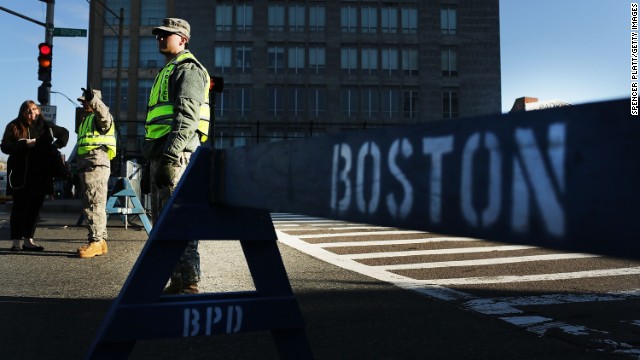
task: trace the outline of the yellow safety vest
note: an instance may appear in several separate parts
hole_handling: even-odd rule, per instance
[[[94,120],[95,114],[91,113],[85,117],[78,130],[77,151],[78,155],[84,155],[95,149],[106,146],[109,160],[112,160],[116,155],[116,148],[115,125],[113,123],[106,134],[101,134],[95,129]]]
[[[173,104],[169,100],[169,79],[177,65],[186,61],[192,61],[205,72],[207,79],[204,97],[205,101],[200,108],[198,131],[201,142],[205,142],[208,138],[210,119],[209,92],[209,87],[210,79],[205,67],[189,52],[186,52],[174,59],[165,66],[157,75],[150,93],[147,116],[145,124],[145,140],[155,140],[165,135],[171,131],[171,124],[174,117],[174,111]]]

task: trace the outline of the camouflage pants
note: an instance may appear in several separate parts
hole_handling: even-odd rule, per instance
[[[171,186],[167,186],[157,187],[155,183],[155,174],[160,164],[160,159],[152,159],[150,163],[150,181],[151,187],[150,191],[152,220],[156,222],[164,207],[173,193],[189,162],[191,153],[183,152],[180,158],[180,164],[176,170],[175,176]],[[187,247],[184,253],[175,268],[171,277],[172,282],[177,280],[183,284],[197,284],[200,280],[200,256],[198,250],[198,240],[188,241]]]
[[[108,184],[110,173],[110,168],[106,166],[96,166],[80,172],[82,203],[83,213],[88,229],[88,242],[103,240],[107,240],[107,222],[106,207],[108,192]]]

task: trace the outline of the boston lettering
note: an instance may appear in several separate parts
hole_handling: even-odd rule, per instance
[[[490,130],[481,130],[451,134],[418,135],[414,137],[405,134],[393,139],[338,142],[333,145],[331,173],[330,208],[335,216],[355,213],[361,218],[384,216],[399,220],[421,221],[430,225],[455,224],[472,229],[488,229],[500,222],[507,225],[512,233],[525,233],[529,231],[534,217],[538,228],[552,237],[562,238],[566,231],[565,210],[563,206],[563,196],[565,189],[565,172],[566,124],[558,122],[542,126],[506,127],[498,132]]]

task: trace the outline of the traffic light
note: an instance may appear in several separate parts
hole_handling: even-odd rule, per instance
[[[38,61],[39,66],[38,71],[38,79],[42,81],[49,82],[51,81],[52,55],[52,45],[47,43],[40,43],[38,46],[39,50]]]
[[[48,105],[50,101],[50,89],[51,85],[43,83],[38,88],[38,102],[42,105]]]

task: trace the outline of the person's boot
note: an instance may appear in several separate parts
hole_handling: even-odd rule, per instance
[[[81,247],[78,251],[79,257],[82,258],[91,258],[96,256],[103,255],[103,247],[102,242],[104,242],[104,240],[93,242],[92,242],[85,247]]]
[[[199,290],[197,284],[190,284],[182,287],[181,292],[183,294],[195,294],[199,293]]]
[[[172,277],[170,280],[169,285],[163,290],[163,294],[168,295],[176,295],[181,294],[182,282],[180,278],[176,278]]]
[[[107,254],[108,252],[108,248],[106,240],[103,239],[103,240],[98,241],[101,243],[102,249],[102,254]],[[79,255],[80,251],[85,251],[86,249],[90,244],[86,244],[84,245],[83,245],[79,248],[77,249]]]

